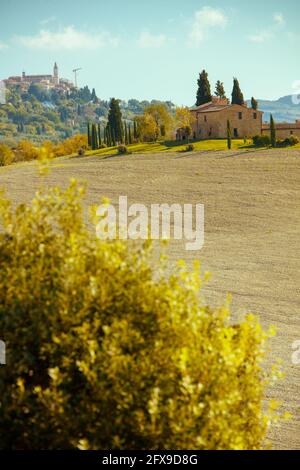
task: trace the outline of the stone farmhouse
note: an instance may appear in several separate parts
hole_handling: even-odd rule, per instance
[[[250,137],[256,135],[260,135],[262,131],[262,118],[263,112],[249,108],[246,103],[243,105],[230,104],[228,99],[221,99],[216,97],[212,97],[212,101],[199,106],[192,107],[189,111],[193,114],[192,133],[191,138],[196,139],[223,139],[227,137],[227,122],[229,119],[232,132],[232,137],[239,138]],[[181,130],[177,130],[177,138],[183,140],[186,138],[185,133]]]
[[[256,135],[270,135],[270,124],[262,122],[263,115],[262,111],[249,108],[245,102],[243,105],[230,104],[228,98],[222,99],[213,96],[211,101],[202,105],[190,108],[190,112],[193,116],[192,133],[189,137],[193,139],[225,139],[227,136],[227,121],[230,121],[231,130],[233,138],[237,138],[252,137]],[[276,137],[280,139],[284,139],[293,135],[300,139],[300,120],[297,120],[293,123],[279,122],[275,123],[276,129]],[[186,140],[187,136],[184,129],[178,129],[176,135],[177,140]]]

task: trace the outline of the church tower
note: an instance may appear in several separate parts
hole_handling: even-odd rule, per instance
[[[58,69],[57,63],[55,61],[53,72],[54,83],[57,85],[59,84],[59,80]]]

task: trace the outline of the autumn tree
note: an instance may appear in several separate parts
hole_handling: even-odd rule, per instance
[[[178,107],[176,110],[176,125],[177,129],[179,129],[189,138],[192,132],[192,125],[193,125],[195,121],[195,117],[194,116],[187,107]]]
[[[142,139],[142,140],[151,141],[155,141],[157,138],[157,124],[154,118],[151,114],[147,113],[144,113],[144,114],[135,118],[137,129],[138,137]]]
[[[172,127],[173,123],[173,119],[167,108],[164,104],[155,104],[148,106],[145,110],[145,115],[148,115],[152,117],[155,123],[155,141],[161,136],[163,137],[169,133]]]

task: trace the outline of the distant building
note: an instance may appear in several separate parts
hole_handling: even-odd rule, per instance
[[[300,140],[300,120],[297,120],[293,123],[284,123],[286,122],[279,123],[275,123],[276,131],[276,137],[280,139],[284,139],[293,135],[299,138]],[[270,124],[265,122],[262,126],[262,134],[265,135],[270,135]]]
[[[27,89],[30,85],[30,84],[35,83],[43,85],[47,89],[55,88],[60,89],[64,91],[74,88],[74,84],[70,80],[64,79],[59,78],[59,72],[58,67],[56,61],[53,68],[53,75],[28,75],[23,71],[21,76],[12,76],[5,80],[4,81],[6,85],[14,85],[19,84],[23,89]]]
[[[190,111],[194,117],[194,122],[192,125],[192,134],[190,137],[194,139],[223,139],[227,137],[227,122],[229,119],[232,132],[232,137],[239,138],[250,137],[256,135],[260,135],[262,130],[262,118],[263,112],[261,111],[248,108],[246,103],[243,105],[231,105],[227,99],[221,99],[213,96],[211,101],[202,105],[191,108]],[[183,140],[187,137],[182,129],[177,131],[177,138]]]

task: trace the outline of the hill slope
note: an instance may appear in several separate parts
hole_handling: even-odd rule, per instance
[[[258,108],[264,112],[263,119],[265,121],[269,121],[271,112],[275,120],[275,121],[288,122],[293,122],[297,119],[300,119],[300,104],[293,104],[293,95],[288,95],[273,101],[270,100],[258,99]],[[246,102],[250,105],[250,99]]]

